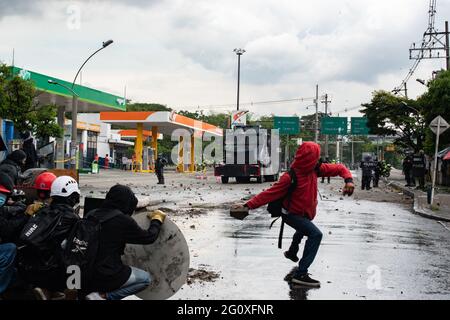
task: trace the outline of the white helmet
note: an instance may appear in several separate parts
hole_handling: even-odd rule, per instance
[[[51,191],[50,196],[55,196],[68,197],[72,194],[76,192],[76,193],[80,194],[80,192],[77,181],[71,177],[69,176],[61,176],[57,178],[56,178],[52,184],[51,187]]]

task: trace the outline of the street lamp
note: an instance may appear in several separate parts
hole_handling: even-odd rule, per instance
[[[237,111],[239,111],[239,99],[240,81],[240,58],[242,54],[246,52],[244,49],[239,48],[235,48],[233,51],[235,52],[238,57],[238,75],[237,92]]]
[[[408,105],[406,102],[402,101],[401,103],[406,107],[413,110],[418,114],[416,115],[420,115],[420,112],[416,109]]]
[[[71,158],[77,157],[76,156],[78,148],[77,139],[77,112],[78,114],[77,105],[77,96],[73,90],[76,80],[80,72],[84,66],[94,55],[108,46],[113,43],[113,40],[108,40],[102,43],[102,47],[97,50],[88,57],[81,66],[78,70],[72,83],[71,88],[72,94],[73,92],[72,99],[72,124],[71,147]],[[76,161],[74,161],[74,167],[76,167]]]
[[[417,78],[416,81],[420,83],[425,86],[426,86],[426,84],[425,80]]]
[[[65,89],[69,90],[72,94],[73,95],[77,96],[78,98],[78,94],[73,91],[72,89],[65,85],[53,80],[49,79],[48,82],[49,84],[58,85],[65,88]]]

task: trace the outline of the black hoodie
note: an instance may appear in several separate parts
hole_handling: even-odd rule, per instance
[[[24,179],[24,176],[22,176],[21,171],[22,162],[25,158],[26,160],[26,155],[24,151],[20,150],[15,150],[6,157],[6,159],[1,162],[0,167],[0,172],[2,172],[9,175],[14,184],[15,184],[16,186],[20,179]]]
[[[109,191],[104,202],[100,208],[88,213],[87,216],[93,216],[102,221],[105,216],[112,215],[113,217],[102,223],[99,239],[99,244],[95,266],[95,270],[92,283],[92,291],[110,292],[119,288],[127,281],[131,273],[131,268],[123,264],[121,258],[127,243],[134,244],[151,244],[157,239],[162,224],[158,220],[153,220],[147,230],[141,229],[131,215],[136,208],[138,200],[130,188],[122,185],[115,185]],[[115,210],[120,210],[119,214],[114,215]]]

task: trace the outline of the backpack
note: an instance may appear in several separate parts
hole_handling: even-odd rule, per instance
[[[271,217],[280,217],[282,214],[283,202],[287,197],[290,204],[291,195],[297,186],[297,179],[295,171],[291,168],[288,172],[289,175],[291,179],[291,181],[287,194],[283,197],[273,201],[269,203],[267,207],[267,211],[271,214]]]
[[[60,225],[63,217],[63,213],[57,210],[53,210],[49,207],[43,207],[38,213],[28,219],[21,232],[19,237],[21,242],[26,245],[34,248],[39,251],[45,251],[50,249],[50,240],[55,232],[56,228]]]
[[[81,289],[88,289],[89,284],[92,279],[94,273],[95,261],[97,254],[99,242],[99,236],[101,229],[101,224],[123,213],[118,210],[113,210],[99,218],[92,214],[99,209],[95,209],[77,222],[72,229],[68,237],[63,250],[62,259],[66,269],[70,266],[77,266],[80,268],[81,276]]]

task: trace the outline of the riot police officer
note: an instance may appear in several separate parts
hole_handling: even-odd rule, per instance
[[[412,165],[413,167],[412,160],[412,156],[413,155],[409,154],[404,158],[402,165],[403,172],[405,176],[406,183],[405,187],[410,187],[415,186],[415,182],[413,177],[412,176]]]
[[[362,170],[362,190],[367,189],[365,190],[370,190],[371,188],[370,186],[371,180],[373,176],[373,172],[375,168],[375,163],[370,155],[366,155],[363,161],[361,161],[360,167]]]
[[[378,188],[379,181],[380,177],[382,171],[383,161],[378,161],[378,159],[376,156],[374,163],[374,173],[373,186],[374,188]]]
[[[423,150],[421,150],[417,153],[413,155],[412,164],[412,171],[413,177],[418,179],[419,183],[419,186],[415,188],[417,188],[424,189],[425,185],[425,181],[426,167],[427,169],[425,155]]]

